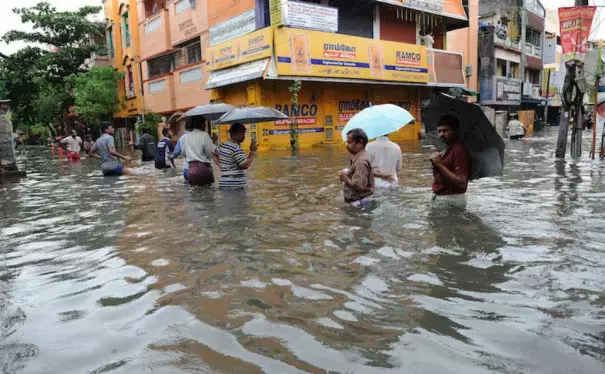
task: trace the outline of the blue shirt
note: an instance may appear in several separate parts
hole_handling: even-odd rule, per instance
[[[91,150],[93,152],[100,155],[102,163],[101,164],[101,170],[104,172],[112,172],[117,168],[121,166],[116,157],[109,153],[109,148],[115,147],[114,140],[113,136],[105,133],[95,142]]]
[[[163,138],[163,139],[158,142],[157,147],[155,161],[157,162],[164,163],[168,163],[169,161],[167,155],[167,149],[171,154],[174,150],[174,147],[170,139],[166,137]]]
[[[178,140],[175,148],[173,153],[173,157],[175,158],[179,156],[182,152],[182,144],[183,140],[185,137],[189,132],[190,131],[186,131]],[[183,169],[187,170],[188,168],[188,162],[186,158],[186,155],[184,155],[183,164]]]
[[[239,144],[238,144],[230,139],[218,146],[215,152],[219,159],[219,164],[221,172],[221,177],[219,183],[219,187],[224,188],[244,188],[247,186],[246,177],[246,170],[241,167],[247,162],[247,158]]]

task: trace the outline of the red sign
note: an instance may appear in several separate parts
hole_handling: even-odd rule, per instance
[[[560,31],[562,47],[566,62],[572,60],[583,61],[588,45],[588,40],[596,7],[592,6],[580,6],[576,7],[569,7],[559,8]]]

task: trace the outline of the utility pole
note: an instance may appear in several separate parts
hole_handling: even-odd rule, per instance
[[[591,157],[593,160],[595,159],[596,147],[597,125],[598,121],[598,106],[599,88],[600,80],[602,65],[601,54],[603,50],[600,48],[598,48],[597,66],[595,76],[595,83],[594,90],[595,88],[594,104],[593,117],[592,115],[593,121],[592,128],[593,132],[591,152]]]
[[[579,157],[581,154],[582,130],[582,120],[583,92],[580,91],[576,81],[576,77],[578,73],[583,76],[581,69],[583,69],[583,65],[573,61],[566,64],[566,74],[562,97],[563,111],[559,127],[557,146],[555,156],[558,158],[565,158],[567,143],[567,137],[569,125],[572,122],[571,157]],[[575,6],[588,6],[588,0],[575,0]]]

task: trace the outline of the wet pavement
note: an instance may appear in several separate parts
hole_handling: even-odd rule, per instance
[[[556,128],[520,141],[507,141],[505,177],[472,182],[468,194],[466,212],[429,209],[431,170],[426,158],[431,149],[421,143],[404,143],[404,167],[399,176],[401,189],[378,195],[371,209],[357,210],[342,205],[337,172],[347,165],[345,149],[312,149],[297,156],[285,151],[262,154],[252,167],[248,193],[225,193],[212,189],[192,189],[183,184],[180,176],[160,173],[145,165],[135,177],[102,178],[96,159],[73,163],[51,157],[47,148],[30,148],[19,152],[20,161],[30,174],[22,183],[0,186],[0,373],[180,373],[184,372],[265,373],[592,373],[605,372],[605,164],[585,157],[578,162],[554,160]]]

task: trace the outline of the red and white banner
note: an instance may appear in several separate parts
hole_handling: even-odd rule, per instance
[[[580,6],[576,7],[564,7],[558,9],[559,15],[561,43],[566,62],[574,60],[577,61],[583,61],[588,45],[588,41],[595,12],[596,7],[592,6]]]

